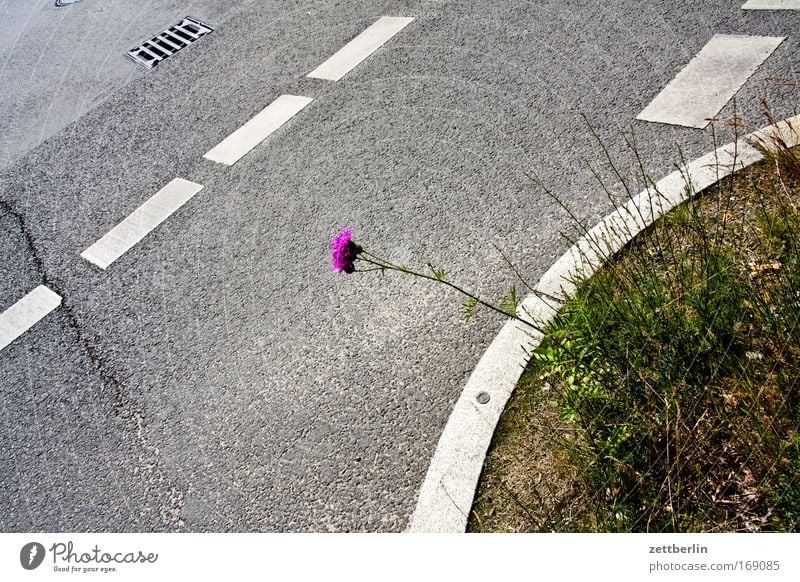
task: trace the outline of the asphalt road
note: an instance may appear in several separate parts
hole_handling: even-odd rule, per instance
[[[126,83],[138,81],[147,73],[122,57],[126,51],[187,15],[201,14],[218,25],[224,25],[229,18],[254,4],[253,0],[229,0],[221,3],[213,0],[168,1],[80,0],[75,4],[56,8],[55,0],[1,0],[0,8],[0,112],[0,170],[98,105]]]
[[[624,143],[631,130],[654,178],[669,172],[680,151],[688,160],[712,149],[712,131],[635,121],[635,117],[715,33],[788,37],[737,94],[737,113],[750,128],[766,125],[760,102],[765,99],[778,119],[796,113],[799,12],[745,12],[728,0],[703,2],[499,2],[238,2],[223,10],[209,2],[177,3],[146,18],[123,2],[86,1],[35,15],[62,56],[80,49],[82,22],[112,22],[115,29],[85,68],[16,53],[29,42],[21,1],[0,3],[0,12],[15,13],[20,40],[0,45],[7,55],[0,77],[5,171],[0,176],[0,312],[42,282],[63,296],[63,305],[0,353],[0,531],[399,531],[405,527],[441,430],[471,370],[503,321],[483,312],[466,329],[460,321],[458,298],[446,290],[405,277],[331,273],[327,244],[339,228],[351,226],[366,249],[409,264],[450,268],[454,280],[491,298],[505,293],[513,277],[493,245],[501,247],[533,282],[563,250],[567,216],[526,174],[534,173],[589,223],[605,214],[611,205],[586,164],[590,163],[620,193],[587,126],[587,119],[624,173],[635,171],[635,157]],[[175,176],[205,185],[203,190],[104,272],[79,254]],[[283,93],[314,97],[310,105],[231,168],[201,156]],[[414,22],[339,82],[305,78],[306,74],[382,15],[416,17]],[[216,31],[149,71],[139,70],[123,52],[188,13],[217,26]],[[50,103],[72,103],[56,121],[48,115],[44,87],[52,88]],[[58,25],[67,22],[75,34],[60,36]],[[719,116],[733,116],[732,103]]]

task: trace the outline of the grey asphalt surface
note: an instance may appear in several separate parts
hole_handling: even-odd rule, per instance
[[[147,73],[120,56],[166,26],[194,13],[202,14],[216,24],[223,24],[235,14],[254,4],[253,0],[230,0],[222,3],[211,0],[168,1],[84,0],[68,6],[56,7],[54,0],[1,0],[0,8],[0,112],[0,170],[92,109],[128,82],[139,80]]]
[[[679,146],[687,160],[712,150],[711,132],[639,122],[635,117],[715,33],[782,35],[789,37],[737,95],[738,114],[752,127],[763,127],[762,98],[779,119],[796,113],[799,13],[743,12],[732,2],[574,2],[431,2],[240,2],[226,15],[201,2],[188,13],[218,26],[217,31],[146,73],[123,57],[129,44],[111,43],[101,60],[114,70],[110,93],[93,93],[63,129],[36,115],[11,124],[34,126],[50,137],[12,162],[0,177],[0,311],[43,281],[64,297],[65,304],[0,353],[0,379],[5,403],[0,414],[0,531],[399,531],[405,527],[442,428],[468,375],[503,322],[484,312],[466,329],[459,320],[459,297],[408,277],[332,274],[327,245],[339,227],[353,227],[365,248],[400,262],[449,268],[454,280],[491,298],[505,293],[513,277],[492,244],[500,246],[533,282],[566,247],[560,236],[570,221],[525,173],[535,173],[590,224],[610,210],[609,202],[584,162],[611,176],[582,116],[586,116],[625,173],[636,167],[622,134],[631,130],[654,178],[670,172]],[[175,176],[205,184],[205,189],[103,273],[78,254]],[[277,97],[286,93],[315,97],[315,101],[232,168],[202,159],[202,155]],[[416,21],[337,84],[303,76],[382,15],[414,16]],[[143,33],[124,3],[85,1],[59,10],[100,11],[139,42],[185,15],[183,5]],[[3,91],[3,103],[22,111],[26,92]],[[40,142],[16,136],[5,142],[22,152]],[[29,79],[4,69],[2,79],[15,87]]]

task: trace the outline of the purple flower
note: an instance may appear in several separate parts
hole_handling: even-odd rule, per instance
[[[334,237],[331,243],[331,247],[332,251],[331,255],[334,272],[340,272],[351,273],[355,271],[354,263],[357,258],[358,253],[362,251],[361,247],[352,240],[354,235],[353,231],[348,229],[343,229]]]

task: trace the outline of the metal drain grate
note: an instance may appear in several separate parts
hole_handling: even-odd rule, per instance
[[[200,21],[187,16],[183,20],[138,46],[128,51],[127,56],[139,64],[149,69],[153,68],[160,62],[184,48],[215,29]]]

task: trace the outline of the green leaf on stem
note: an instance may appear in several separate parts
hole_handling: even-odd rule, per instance
[[[518,299],[517,293],[515,285],[512,285],[510,292],[500,299],[500,307],[503,312],[512,317],[518,317],[517,309]]]
[[[439,282],[443,282],[449,274],[449,272],[445,270],[436,269],[432,264],[428,263],[427,265],[433,274],[434,278]]]
[[[474,314],[478,301],[476,298],[468,298],[462,305],[462,312],[464,319],[464,324],[467,325],[471,319]]]

